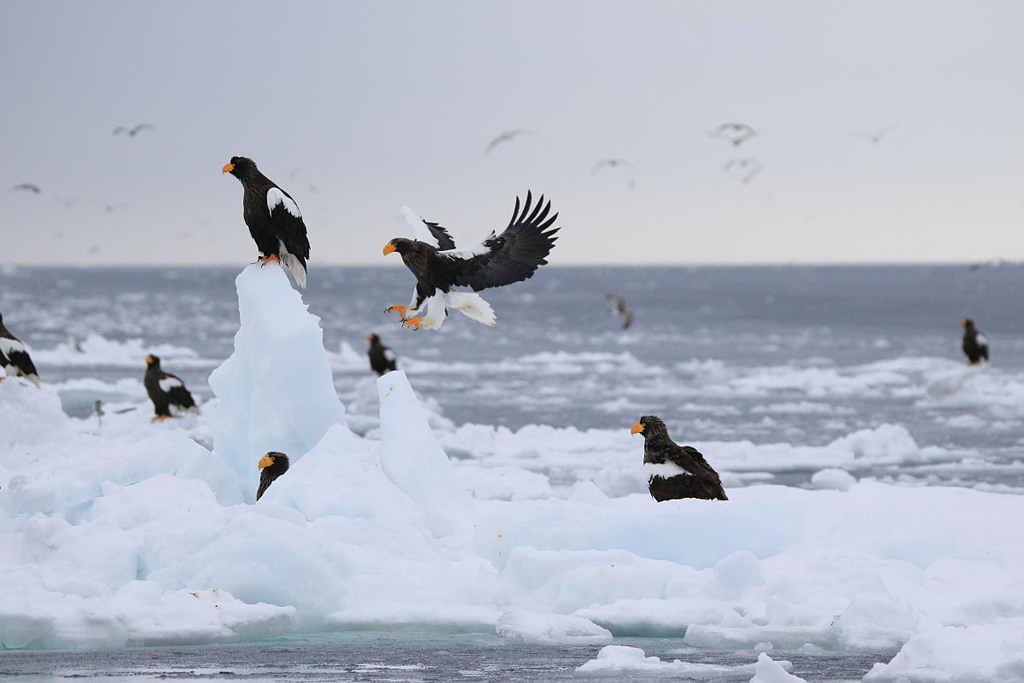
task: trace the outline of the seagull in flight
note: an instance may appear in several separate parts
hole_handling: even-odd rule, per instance
[[[900,127],[899,124],[895,124],[879,129],[877,132],[873,133],[862,131],[849,131],[850,134],[855,136],[862,137],[876,145],[880,143],[885,136]]]
[[[757,135],[756,131],[750,126],[744,123],[734,122],[727,122],[719,125],[715,131],[708,131],[708,136],[719,138],[729,142],[734,146],[738,146],[747,140]]]
[[[41,194],[41,188],[33,183],[20,183],[10,188],[9,192],[10,191],[27,191],[36,194]]]
[[[145,123],[141,123],[131,127],[120,126],[114,129],[112,134],[116,136],[123,133],[133,138],[137,136],[141,132],[145,130],[153,130],[154,126]]]
[[[498,135],[489,142],[484,151],[485,156],[486,155],[491,152],[494,148],[503,143],[511,142],[518,137],[525,134],[529,134],[531,131],[520,129],[512,129],[503,132]]]
[[[625,330],[630,327],[633,321],[633,313],[627,308],[623,297],[611,294],[606,294],[607,298],[613,303],[612,313],[622,320],[622,324],[621,329]]]
[[[735,159],[727,161],[723,168],[726,173],[739,180],[744,184],[748,184],[753,178],[763,170],[763,164],[755,158],[746,158],[742,159]]]

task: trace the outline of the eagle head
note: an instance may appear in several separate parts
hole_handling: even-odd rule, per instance
[[[387,255],[391,253],[396,252],[403,256],[408,253],[414,250],[415,246],[414,241],[406,238],[395,238],[386,243],[383,249],[383,254]]]
[[[634,424],[631,429],[631,434],[641,433],[646,439],[662,436],[667,437],[667,429],[663,421],[659,418],[655,416],[642,416],[637,423]]]
[[[160,362],[160,358],[154,355],[150,354],[145,358],[147,366],[155,365],[155,366],[159,367]]]
[[[258,171],[255,162],[249,158],[238,156],[233,156],[228,163],[222,167],[222,173],[229,173],[241,180],[252,176]]]

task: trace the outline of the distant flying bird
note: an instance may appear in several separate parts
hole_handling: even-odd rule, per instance
[[[131,206],[125,202],[119,202],[117,203],[97,203],[108,213],[112,213],[117,210]]]
[[[960,325],[964,330],[962,342],[962,347],[963,351],[967,357],[970,365],[978,365],[982,360],[989,361],[989,346],[987,337],[976,328],[973,319],[966,318],[960,321]]]
[[[494,326],[496,317],[490,305],[476,293],[484,289],[507,285],[530,278],[540,265],[545,265],[559,228],[550,229],[559,214],[549,215],[551,206],[542,196],[534,207],[529,191],[520,212],[520,201],[517,196],[512,218],[503,232],[498,235],[495,230],[479,245],[470,249],[456,249],[454,241],[446,229],[436,223],[425,221],[406,206],[403,210],[414,231],[414,239],[394,238],[383,247],[384,256],[397,251],[418,281],[409,306],[392,305],[385,311],[400,313],[404,325],[427,330],[441,328],[450,307],[485,325]],[[470,287],[474,293],[452,290],[456,286]]]
[[[700,452],[689,446],[679,446],[670,439],[664,422],[656,416],[643,416],[631,429],[631,434],[641,433],[644,438],[644,470],[648,477],[648,485],[651,496],[659,502],[672,499],[689,498],[728,500],[718,474],[707,462]]]
[[[161,368],[160,358],[151,354],[146,357],[147,368],[144,378],[144,385],[148,395],[154,406],[155,416],[150,421],[165,420],[173,416],[171,410],[196,413],[200,413],[198,406],[180,378],[172,374],[164,372]]]
[[[850,134],[855,136],[862,137],[876,145],[880,143],[885,136],[900,127],[897,123],[880,129],[877,132],[873,133],[861,131],[849,131]]]
[[[378,376],[397,369],[396,361],[397,357],[394,351],[389,347],[382,344],[377,334],[370,334],[365,338],[371,342],[367,353],[371,368]]]
[[[592,169],[592,174],[596,174],[600,170],[604,168],[613,169],[622,166],[632,168],[632,164],[627,160],[619,158],[607,158],[596,162]]]
[[[289,469],[289,458],[284,454],[279,452],[271,451],[263,456],[258,462],[258,466],[260,470],[260,481],[256,495],[256,500],[258,501],[274,481]]]
[[[23,343],[6,328],[3,322],[2,314],[0,314],[0,365],[8,377],[24,377],[37,387],[41,387],[38,373],[30,356]]]
[[[510,142],[519,136],[531,133],[531,131],[520,129],[513,129],[502,132],[489,142],[484,151],[485,156],[500,144]]]
[[[141,123],[131,127],[119,126],[113,130],[112,134],[115,135],[126,134],[130,137],[134,138],[141,132],[145,130],[151,130],[156,129],[151,124]]]
[[[37,194],[41,194],[41,188],[33,183],[20,183],[12,187],[11,187],[9,191],[25,191]]]
[[[617,316],[622,320],[622,325],[621,329],[625,330],[630,327],[633,321],[633,312],[627,309],[624,298],[616,295],[608,294],[607,298],[611,300],[613,304],[612,313]]]
[[[738,146],[747,140],[757,135],[756,131],[750,126],[744,123],[732,122],[720,124],[717,129],[713,131],[708,131],[709,136],[725,140],[734,146]]]
[[[763,170],[763,164],[755,158],[745,158],[743,159],[735,159],[727,161],[723,166],[723,170],[732,177],[740,181],[744,184],[748,184],[753,178]]]
[[[259,171],[254,161],[245,157],[234,156],[222,169],[222,173],[230,173],[240,181],[243,187],[243,218],[260,252],[263,264],[273,261],[283,264],[291,271],[298,285],[304,288],[306,284],[306,262],[310,254],[310,247],[305,225],[298,206],[290,195]]]

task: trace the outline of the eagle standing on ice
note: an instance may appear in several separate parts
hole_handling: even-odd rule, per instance
[[[259,460],[258,465],[261,472],[260,477],[260,481],[256,495],[256,500],[258,501],[274,481],[288,470],[290,465],[288,457],[284,453],[271,451],[267,453]]]
[[[172,374],[162,371],[159,357],[151,354],[146,357],[147,368],[144,379],[144,385],[148,395],[154,406],[155,415],[151,421],[164,420],[172,417],[171,408],[198,414],[200,411],[192,396],[180,378]]]
[[[454,241],[446,229],[436,223],[425,221],[406,207],[403,211],[414,230],[415,239],[397,238],[391,240],[383,248],[384,256],[397,251],[418,280],[409,306],[394,305],[385,312],[399,312],[404,325],[420,329],[438,329],[443,323],[450,307],[483,324],[493,326],[497,319],[490,305],[476,293],[484,289],[502,286],[530,278],[538,267],[547,263],[546,259],[554,244],[559,228],[549,229],[558,217],[557,213],[549,217],[550,205],[542,196],[534,207],[529,191],[521,210],[518,196],[510,223],[500,235],[494,231],[479,245],[471,249],[456,249]],[[452,291],[456,286],[470,287],[474,292]]]
[[[631,434],[641,433],[644,437],[644,469],[648,476],[649,493],[659,502],[672,499],[689,498],[728,500],[718,474],[706,461],[700,452],[689,446],[679,446],[670,439],[664,422],[656,416],[643,416],[631,429]]]
[[[299,208],[291,196],[259,171],[254,161],[245,157],[234,156],[222,169],[222,173],[229,173],[238,178],[243,187],[243,218],[260,252],[263,265],[271,261],[282,263],[291,271],[298,285],[304,288],[306,284],[306,263],[310,253],[310,247],[305,226]]]
[[[2,315],[0,313],[0,367],[4,368],[7,376],[14,377],[23,376],[37,387],[40,387],[40,382],[36,368],[23,343],[4,326]]]
[[[968,358],[970,365],[977,365],[983,360],[988,361],[989,357],[989,349],[987,337],[977,329],[972,319],[964,319],[960,321],[960,325],[964,330],[962,345],[963,351]]]
[[[394,351],[389,347],[382,344],[377,334],[369,334],[366,338],[371,343],[367,352],[371,368],[379,377],[386,373],[397,369],[397,357]]]

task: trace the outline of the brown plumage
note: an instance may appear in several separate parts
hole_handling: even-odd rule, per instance
[[[650,494],[658,501],[683,498],[692,498],[728,500],[718,474],[706,461],[700,452],[689,446],[680,446],[672,441],[662,420],[654,416],[643,416],[631,429],[632,434],[641,433],[644,437],[644,468],[649,476],[648,483]]]

